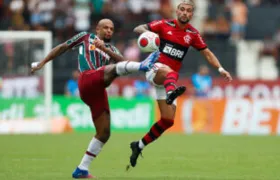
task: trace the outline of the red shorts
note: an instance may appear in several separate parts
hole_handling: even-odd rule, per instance
[[[109,114],[110,112],[109,107],[108,98],[105,85],[104,82],[104,71],[105,67],[103,67],[97,70],[90,70],[82,72],[79,78],[78,83],[79,88],[80,96],[84,103],[85,103],[89,106],[91,111],[92,117],[94,119],[101,115],[106,110]]]

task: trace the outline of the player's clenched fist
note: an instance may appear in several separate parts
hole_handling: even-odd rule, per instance
[[[102,50],[105,48],[106,48],[105,45],[104,41],[96,38],[93,42],[94,45],[98,48]]]

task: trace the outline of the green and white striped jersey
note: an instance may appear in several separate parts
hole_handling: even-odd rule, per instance
[[[94,34],[92,33],[82,32],[69,39],[66,43],[70,46],[70,48],[74,49],[79,48],[78,63],[78,67],[81,73],[82,72],[88,70],[96,69],[105,65],[109,64],[111,60],[110,56],[104,52],[94,46],[93,42],[95,38],[99,38]],[[114,52],[120,55],[121,55],[118,49],[114,46],[108,43],[105,43],[105,46],[110,49]]]

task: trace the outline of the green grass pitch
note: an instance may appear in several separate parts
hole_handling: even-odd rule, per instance
[[[143,152],[144,158],[140,158],[136,167],[126,172],[125,168],[128,163],[128,159],[130,154],[129,143],[133,140],[139,139],[142,135],[138,133],[112,133],[111,138],[101,153],[91,166],[91,173],[96,176],[101,180],[121,180],[125,179],[138,180],[218,180],[273,180],[280,179],[280,137],[274,136],[236,136],[204,135],[190,135],[166,134],[154,143],[147,147]],[[84,153],[91,138],[92,134],[86,133],[74,134],[50,135],[0,135],[0,180],[70,180],[72,171],[79,163]]]

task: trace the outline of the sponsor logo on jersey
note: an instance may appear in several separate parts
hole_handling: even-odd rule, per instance
[[[182,51],[178,49],[171,47],[173,46],[167,45],[163,48],[163,53],[165,53],[176,58],[180,58],[180,59],[184,57],[184,51]]]
[[[172,31],[168,31],[167,34],[172,35],[173,35]]]

